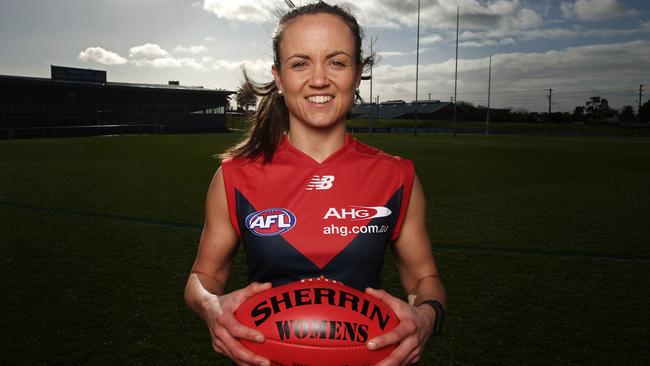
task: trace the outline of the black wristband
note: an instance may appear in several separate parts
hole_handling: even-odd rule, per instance
[[[432,333],[432,336],[436,336],[440,335],[442,328],[444,318],[445,314],[445,310],[441,303],[435,300],[425,300],[421,302],[418,306],[425,304],[430,306],[435,310],[436,316]]]

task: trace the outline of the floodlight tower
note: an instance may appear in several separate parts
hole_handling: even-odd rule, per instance
[[[419,64],[419,51],[420,29],[420,0],[418,0],[417,26],[417,36],[416,59],[416,75],[415,98],[414,108],[415,116],[415,126],[414,135],[417,136],[418,134],[418,115],[417,106],[418,96]]]
[[[372,137],[372,129],[371,114],[370,114],[373,102],[373,65],[371,62],[370,69],[370,93],[368,109],[367,114],[368,118],[369,130],[369,137]],[[373,39],[371,35],[370,46],[370,55],[373,55]]]
[[[490,55],[489,62],[489,68],[488,89],[488,97],[486,121],[486,129],[485,133],[486,137],[489,133],[490,115],[491,90],[491,59],[492,57]]]
[[[455,125],[456,127],[457,113],[457,86],[458,64],[458,50],[459,28],[459,6],[457,6],[457,18],[456,41],[456,47],[455,70],[454,93],[454,98],[453,121],[452,126],[453,136],[456,137],[456,130]]]

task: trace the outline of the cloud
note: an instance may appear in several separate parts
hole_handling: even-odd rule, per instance
[[[409,55],[411,54],[410,52],[392,51],[385,51],[383,52],[378,52],[377,55],[383,58],[396,57]]]
[[[156,44],[147,43],[142,45],[130,48],[130,57],[138,59],[143,58],[148,59],[165,57],[169,55],[169,53],[158,45]]]
[[[542,111],[548,108],[546,96],[548,88],[553,88],[556,104],[554,110],[572,111],[576,105],[582,105],[592,94],[608,98],[613,106],[629,105],[630,92],[634,93],[634,87],[638,88],[638,80],[643,80],[647,74],[647,61],[650,57],[650,41],[631,41],[633,42],[590,45],[543,52],[523,53],[519,52],[494,54],[492,58],[492,104],[497,107],[512,106],[525,107],[531,110]],[[382,100],[395,99],[413,100],[415,92],[415,64],[398,66],[388,65],[376,66],[374,72],[374,91],[382,96]],[[458,68],[459,86],[458,99],[485,105],[487,101],[488,57],[477,59],[459,59]],[[420,94],[425,95],[430,91],[434,99],[447,100],[453,94],[454,60],[450,59],[442,62],[420,65]],[[394,85],[407,86],[407,90],[402,92],[395,91]]]
[[[208,51],[207,47],[202,45],[188,46],[188,47],[180,45],[178,45],[174,50],[174,52],[182,53],[186,53],[197,54],[204,53]]]
[[[159,58],[147,59],[135,59],[131,60],[132,64],[138,67],[142,67],[149,66],[156,68],[181,68],[185,67],[193,69],[199,71],[208,71],[208,67],[199,60],[192,58],[184,58],[164,57]]]
[[[465,36],[460,37],[464,47],[478,47],[512,45],[520,41],[585,37],[607,37],[633,34],[648,30],[648,26],[644,24],[645,29],[611,30],[586,30],[577,26],[566,28],[557,27],[547,28],[541,14],[549,15],[552,4],[546,1],[542,4],[519,0],[494,0],[490,1],[468,0],[436,0],[421,2],[421,26],[427,36],[421,38],[421,44],[432,44],[455,38],[456,17],[456,7],[460,6],[460,26]],[[417,2],[400,0],[331,0],[332,4],[341,5],[350,9],[364,27],[387,29],[414,28],[417,24]],[[278,0],[242,0],[234,2],[228,2],[220,0],[202,0],[203,9],[225,19],[243,22],[277,22],[274,12],[288,10],[283,2]],[[621,0],[572,0],[561,2],[561,10],[566,17],[592,21],[614,17],[638,15],[638,11],[626,8]],[[293,0],[297,5],[309,3],[305,0]],[[437,29],[436,33],[426,32]],[[387,57],[396,56],[387,53]]]
[[[577,18],[583,21],[598,21],[616,17],[631,16],[638,15],[637,10],[628,9],[618,0],[577,0],[573,2],[563,2],[561,5],[561,11],[566,18]]]
[[[271,59],[240,60],[221,60],[212,60],[209,63],[210,67],[216,70],[225,70],[233,72],[245,70],[252,79],[259,81],[267,81],[272,79],[271,69],[273,62]]]
[[[472,41],[460,42],[459,45],[460,48],[473,48],[486,47],[490,46],[491,47],[511,45],[515,45],[516,41],[511,37],[500,39],[499,40],[495,39],[485,39],[478,41]]]
[[[539,29],[515,30],[506,31],[500,30],[493,30],[482,32],[464,31],[459,36],[460,42],[472,42],[477,45],[505,45],[517,43],[519,41],[532,41],[542,39],[572,39],[582,37],[595,37],[606,38],[622,36],[630,36],[649,32],[650,30],[642,25],[636,28],[618,29],[601,29],[597,28],[589,29],[579,26],[574,26],[570,28],[565,28],[559,27]],[[487,42],[484,40],[492,40]]]
[[[273,13],[274,9],[278,8],[278,1],[268,0],[239,0],[235,1],[213,0],[203,0],[203,9],[215,15],[220,18],[245,22],[264,23],[270,21],[274,18]]]
[[[437,43],[443,41],[443,38],[440,36],[436,34],[430,34],[430,35],[423,37],[420,38],[420,43],[423,44],[432,44]]]
[[[80,52],[78,56],[80,60],[87,61],[94,61],[101,64],[108,65],[121,65],[127,63],[128,61],[127,59],[122,57],[118,54],[104,49],[101,47],[88,47],[88,48]]]
[[[642,25],[643,29],[650,32],[650,21],[646,21],[642,23]]]
[[[436,29],[456,28],[456,7],[460,4],[461,23],[464,28],[479,29],[527,29],[536,27],[542,24],[542,17],[533,9],[525,6],[518,0],[500,0],[484,2],[476,0],[438,0],[421,2],[421,27]],[[364,26],[391,29],[406,27],[415,27],[417,23],[417,2],[400,0],[344,0],[340,1],[332,0],[332,4],[341,5],[349,9]],[[212,0],[203,0],[203,9],[221,18],[245,22],[263,23],[277,20],[275,13],[288,11],[282,0],[242,0],[234,1]],[[293,1],[299,6],[308,1]]]
[[[197,71],[208,71],[210,68],[198,59],[190,57],[173,57],[167,51],[157,44],[149,43],[130,48],[130,63],[138,67],[171,68],[190,68]],[[193,54],[200,53],[207,49],[203,46],[195,46],[185,47],[180,45],[175,48],[175,52],[184,53],[191,53]]]
[[[462,27],[466,29],[524,29],[537,27],[542,24],[542,18],[535,10],[526,7],[518,0],[503,0],[491,1],[484,3],[474,0],[452,1],[447,0],[421,2],[421,26],[436,29],[455,28],[457,4],[460,6],[460,22]],[[417,6],[415,1],[392,0],[357,0],[354,5],[362,14],[363,21],[369,26],[382,28],[387,27],[402,26],[413,27],[417,26]]]
[[[215,38],[214,37],[206,36],[205,38],[204,36],[204,41],[207,42],[214,42],[215,40]]]

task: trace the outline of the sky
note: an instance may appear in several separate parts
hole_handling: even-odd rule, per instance
[[[491,107],[548,111],[550,88],[552,111],[571,111],[594,95],[607,98],[611,107],[619,109],[626,105],[638,106],[639,85],[644,84],[644,103],[650,95],[650,6],[648,0],[421,0],[421,10],[418,99],[450,100],[454,93],[456,26],[456,8],[460,10],[457,99],[487,106],[489,59],[492,58]],[[165,84],[170,80],[179,80],[181,85],[236,90],[243,80],[242,67],[257,81],[271,81],[271,37],[277,23],[277,11],[288,11],[285,0],[0,0],[0,75],[50,77],[50,65],[106,70],[108,81]],[[347,6],[358,19],[365,32],[364,51],[369,53],[371,40],[379,59],[373,70],[373,99],[413,101],[416,95],[417,0],[368,0],[340,1],[330,0],[332,4]],[[369,81],[363,81],[360,90],[363,99],[370,99]],[[298,5],[309,1],[292,0]]]

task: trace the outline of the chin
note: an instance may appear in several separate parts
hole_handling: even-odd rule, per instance
[[[337,118],[325,118],[327,119],[316,118],[309,120],[309,125],[313,126],[313,127],[326,129],[327,128],[333,128],[338,126],[342,124],[345,125],[346,119],[344,115],[343,117]]]
[[[341,124],[345,124],[346,119],[346,115],[338,116],[311,115],[310,115],[304,115],[306,116],[297,117],[296,120],[300,123],[308,126],[312,128],[323,129],[335,128]]]

